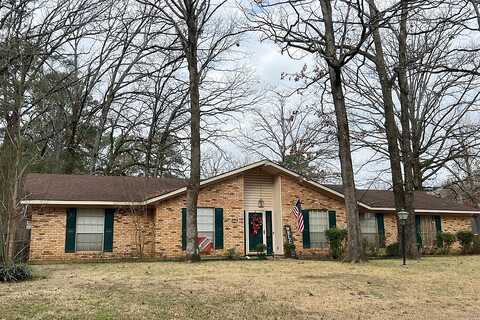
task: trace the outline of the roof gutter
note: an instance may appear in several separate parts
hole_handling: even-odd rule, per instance
[[[78,201],[74,200],[70,201],[62,200],[21,200],[20,203],[24,205],[81,205],[86,205],[109,206],[142,206],[147,204],[144,202],[131,202],[109,201]]]

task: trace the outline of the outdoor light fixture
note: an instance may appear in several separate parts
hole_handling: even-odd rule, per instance
[[[402,235],[402,239],[401,237],[402,243],[402,251],[403,261],[403,265],[406,265],[406,254],[405,235],[405,225],[409,215],[409,212],[403,209],[402,209],[397,212],[397,214],[398,218],[402,227],[401,229]]]
[[[259,208],[263,208],[264,206],[264,201],[261,197],[258,201],[258,206]]]
[[[399,219],[402,225],[403,223],[403,226],[408,218],[409,213],[406,211],[402,209],[403,210],[398,211],[397,214]]]

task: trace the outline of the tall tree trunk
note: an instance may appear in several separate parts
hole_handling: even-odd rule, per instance
[[[20,117],[19,113],[20,107],[23,102],[23,98],[15,99],[15,107],[12,111],[7,113],[6,121],[7,123],[5,137],[1,149],[2,156],[1,163],[2,195],[2,206],[1,211],[3,223],[5,224],[2,237],[4,242],[3,245],[3,263],[13,262],[16,256],[17,231],[20,224],[17,205],[18,183],[18,171],[20,158],[19,141]]]
[[[350,262],[360,262],[367,259],[363,251],[360,238],[361,233],[360,228],[359,215],[355,191],[355,186],[349,136],[349,127],[342,86],[340,68],[335,69],[329,66],[330,81],[335,109],[337,128],[337,137],[339,144],[339,155],[341,166],[341,171],[343,186],[345,206],[346,208],[348,233],[347,252],[344,260]]]
[[[405,209],[410,213],[405,227],[406,237],[406,247],[407,255],[414,257],[418,257],[418,251],[416,241],[415,215],[413,206],[414,194],[414,184],[412,159],[411,136],[410,120],[411,116],[409,108],[409,85],[407,75],[408,58],[407,55],[407,30],[408,8],[408,0],[401,0],[401,6],[399,40],[399,64],[396,70],[398,78],[398,82],[400,91],[401,119],[402,134],[401,143],[403,158],[405,185]]]
[[[382,96],[384,105],[386,134],[388,146],[389,156],[393,186],[395,206],[397,211],[404,209],[412,213],[413,203],[413,197],[408,197],[404,187],[402,168],[402,162],[400,150],[398,143],[399,139],[398,128],[395,119],[395,107],[393,99],[392,88],[393,83],[389,79],[384,56],[383,46],[380,33],[378,19],[380,19],[379,13],[375,5],[374,0],[369,0],[369,8],[371,13],[375,18],[372,23],[372,36],[374,41],[375,51],[375,61],[376,69],[382,89]],[[397,216],[398,236],[398,240],[401,244],[401,227]],[[416,237],[411,237],[406,237],[407,241],[414,241],[413,245],[416,250]],[[414,224],[413,215],[411,218]],[[412,247],[411,243],[408,247]]]
[[[329,66],[329,72],[331,89],[335,110],[337,126],[337,136],[339,144],[339,155],[340,161],[347,220],[348,237],[347,244],[347,252],[344,260],[350,262],[358,262],[365,261],[366,257],[362,249],[360,238],[360,232],[359,213],[356,199],[354,178],[351,154],[349,127],[341,76],[341,64],[337,60],[335,44],[332,10],[330,1],[321,0],[321,7],[324,18],[327,57],[327,62]]]
[[[196,6],[191,1],[186,10],[190,13],[187,19],[188,35],[186,47],[186,53],[188,65],[190,88],[191,127],[191,137],[190,141],[191,147],[190,176],[187,188],[187,237],[186,260],[190,262],[199,261],[200,259],[197,237],[197,206],[198,196],[200,189],[200,96],[199,92],[200,76],[198,69],[197,61],[198,31],[197,18],[194,11]]]

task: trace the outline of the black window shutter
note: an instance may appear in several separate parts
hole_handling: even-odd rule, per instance
[[[334,211],[328,211],[329,221],[329,227],[330,229],[335,228],[336,228],[336,212]]]
[[[114,214],[116,210],[117,209],[111,208],[106,208],[105,211],[104,233],[104,251],[107,252],[112,252],[113,250],[113,238],[114,218]]]
[[[382,213],[377,213],[376,216],[377,227],[378,233],[379,243],[380,247],[385,247],[385,235],[384,218],[384,214]]]
[[[302,211],[304,223],[303,238],[303,248],[310,248],[310,242],[309,223],[309,211],[305,209]]]
[[[224,245],[223,222],[223,208],[215,208],[215,240],[214,238],[215,245],[215,249],[223,249]]]
[[[77,209],[75,208],[68,208],[66,214],[66,233],[65,248],[65,252],[69,253],[70,252],[75,252],[76,226],[76,221]]]
[[[442,232],[442,228],[441,217],[440,215],[435,215],[434,217],[436,229],[437,233],[438,233]]]
[[[421,216],[417,215],[415,215],[415,219],[416,233],[417,246],[420,247],[424,246],[422,245],[421,228]]]
[[[182,250],[186,250],[186,242],[187,228],[186,224],[187,216],[187,210],[186,208],[182,208],[181,212],[182,230],[182,235],[181,240],[182,246]]]

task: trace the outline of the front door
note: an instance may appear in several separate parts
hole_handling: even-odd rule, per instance
[[[264,233],[263,212],[248,212],[248,227],[249,233],[248,231],[249,239],[249,252],[256,252],[257,246],[260,244],[264,243],[263,240]]]

